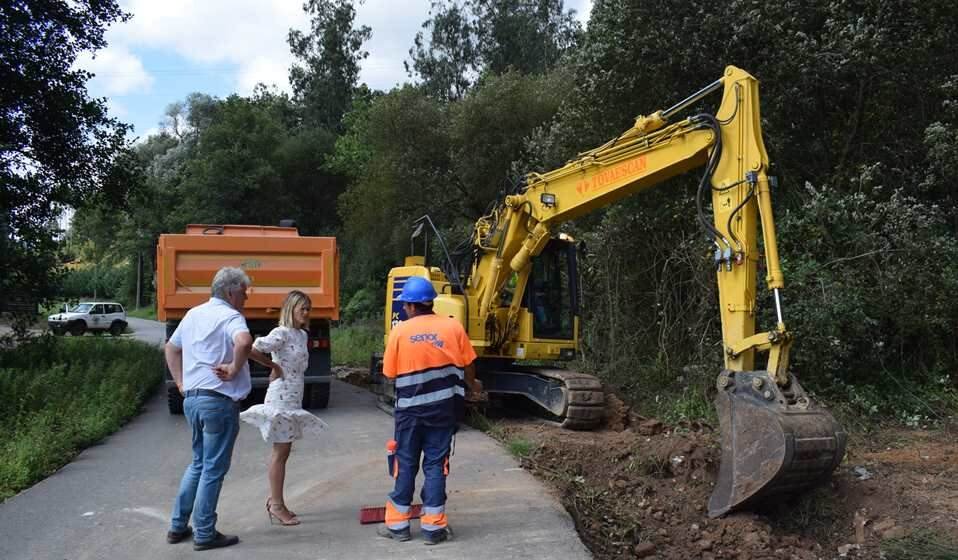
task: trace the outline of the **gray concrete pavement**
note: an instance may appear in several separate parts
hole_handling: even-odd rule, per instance
[[[127,318],[129,330],[133,331],[132,336],[138,340],[159,346],[165,342],[165,324],[157,321],[129,317]]]
[[[164,323],[151,320],[128,317],[127,319],[130,332],[124,333],[121,338],[134,338],[141,341],[159,346],[165,342],[165,327]],[[8,325],[0,325],[0,337],[13,331]],[[29,329],[32,335],[41,335],[48,329],[44,328]],[[110,339],[114,337],[104,333],[102,337],[106,339]],[[86,333],[84,337],[93,337],[93,333]]]
[[[418,538],[404,544],[375,537],[375,525],[359,525],[357,512],[362,505],[381,505],[392,484],[386,474],[384,444],[391,434],[392,419],[374,407],[374,398],[367,391],[336,381],[329,409],[318,413],[332,426],[326,437],[297,441],[290,459],[287,480],[287,502],[304,523],[295,527],[270,526],[265,510],[267,447],[255,429],[244,424],[234,453],[233,466],[221,494],[218,529],[241,537],[240,545],[217,551],[194,553],[190,542],[169,546],[164,539],[172,500],[189,457],[189,432],[182,416],[169,416],[161,392],[149,401],[145,412],[107,440],[82,452],[72,463],[34,487],[0,504],[0,558],[74,560],[108,558],[192,558],[196,555],[225,558],[350,559],[404,558],[408,560],[434,558],[445,560],[480,558],[573,559],[592,557],[577,536],[571,519],[554,497],[490,438],[472,429],[459,433],[449,484],[448,516],[457,533],[455,541],[428,548]]]

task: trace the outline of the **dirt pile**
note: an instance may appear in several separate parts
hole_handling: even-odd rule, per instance
[[[609,402],[608,427],[594,432],[571,432],[533,419],[500,419],[495,432],[506,441],[521,439],[531,443],[533,451],[522,459],[523,465],[551,485],[575,520],[581,536],[597,558],[719,559],[800,560],[843,558],[879,558],[881,540],[904,537],[916,530],[931,530],[938,534],[958,538],[958,446],[948,434],[925,432],[895,432],[869,436],[869,440],[853,441],[847,459],[827,486],[762,512],[737,514],[721,519],[708,519],[705,509],[719,467],[718,434],[707,425],[667,426],[655,419],[642,418],[613,396]]]
[[[332,370],[333,375],[340,380],[353,385],[364,388],[369,389],[370,385],[369,369],[345,366],[334,366]]]

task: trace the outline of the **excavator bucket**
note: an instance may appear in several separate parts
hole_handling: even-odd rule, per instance
[[[709,517],[717,517],[785,495],[798,493],[825,481],[844,457],[847,435],[828,412],[813,405],[794,377],[788,387],[781,388],[763,371],[724,371],[718,376],[716,404],[720,423],[722,451],[718,479],[708,505]]]

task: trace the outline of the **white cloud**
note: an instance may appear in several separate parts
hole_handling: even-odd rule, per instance
[[[576,17],[585,28],[591,13],[593,4],[593,0],[571,0],[564,3],[567,9],[571,8],[576,10]]]
[[[410,80],[403,66],[415,36],[428,16],[430,2],[426,0],[370,0],[357,7],[357,25],[369,25],[372,29],[372,39],[364,46],[369,55],[362,63],[361,80],[373,88],[387,90],[398,84]]]
[[[90,51],[81,51],[76,62],[76,66],[91,72],[96,76],[91,80],[95,85],[96,89],[107,95],[122,95],[134,92],[149,91],[153,83],[153,78],[145,69],[140,59],[123,46],[111,46],[93,55]]]
[[[137,135],[135,142],[137,144],[141,144],[145,142],[152,136],[156,136],[160,134],[160,130],[159,127],[152,127]]]
[[[274,83],[288,90],[287,72],[292,59],[286,40],[290,27],[303,28],[308,23],[300,2],[289,0],[169,0],[161,2],[154,0],[128,0],[120,5],[134,16],[129,21],[111,28],[109,38],[111,43],[175,53],[191,62],[206,66],[225,65],[235,66],[237,93],[248,94],[257,82]]]
[[[309,22],[299,0],[125,0],[122,8],[134,15],[129,22],[115,26],[110,32],[111,43],[175,52],[189,61],[209,66],[227,64],[236,66],[236,87],[239,94],[248,94],[257,83],[274,84],[288,91],[288,70],[293,60],[286,40],[290,28],[307,29]],[[357,6],[356,25],[369,25],[373,31],[373,37],[364,47],[371,54],[362,63],[361,80],[374,88],[388,89],[409,79],[402,65],[415,36],[428,16],[429,0],[367,0]],[[566,0],[565,9],[576,9],[579,20],[585,23],[591,10],[593,0]]]
[[[261,83],[271,86],[276,86],[282,90],[289,90],[288,69],[289,63],[284,64],[280,61],[263,56],[257,56],[246,62],[240,69],[238,73],[237,84],[239,91],[246,93],[250,93],[257,84]]]

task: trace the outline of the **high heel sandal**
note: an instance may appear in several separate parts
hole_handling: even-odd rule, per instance
[[[285,504],[278,504],[283,506],[289,514],[293,517],[298,517],[298,515],[294,512],[285,507]],[[271,504],[271,497],[267,497],[266,503],[266,507],[268,511]]]
[[[298,525],[301,523],[294,513],[287,509],[285,505],[281,503],[271,501],[271,498],[267,498],[266,505],[266,509],[271,525],[275,524],[274,519],[284,526],[293,526]]]

